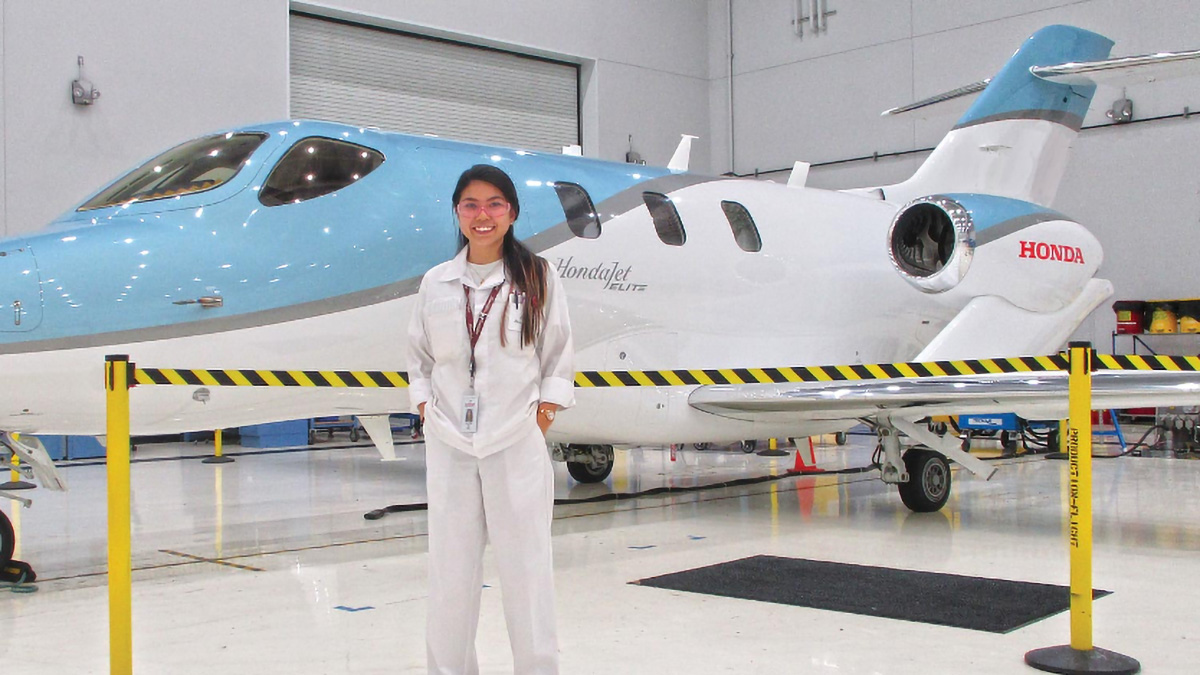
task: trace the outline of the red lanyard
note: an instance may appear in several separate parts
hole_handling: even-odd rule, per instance
[[[465,284],[463,285],[465,300],[465,319],[470,341],[471,353],[469,368],[472,389],[474,385],[476,367],[475,348],[491,308],[503,284],[498,284],[493,288],[482,309],[480,317],[475,321],[470,288]]]

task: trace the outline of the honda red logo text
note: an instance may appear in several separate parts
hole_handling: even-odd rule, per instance
[[[1020,241],[1020,253],[1019,257],[1046,260],[1060,261],[1069,263],[1084,264],[1083,253],[1079,247],[1030,241]]]

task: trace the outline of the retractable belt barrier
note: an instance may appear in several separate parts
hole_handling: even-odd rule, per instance
[[[308,387],[384,388],[401,388],[409,386],[407,373],[395,371],[322,371],[276,370],[139,368],[135,370],[134,383],[142,385],[172,385]]]
[[[966,360],[866,364],[828,366],[799,366],[775,368],[666,370],[648,371],[586,371],[575,373],[575,387],[622,387],[794,383],[926,378],[1017,373],[1057,372],[1069,370],[1067,354],[1045,356]],[[1096,370],[1151,370],[1200,371],[1200,357],[1113,355],[1093,355]]]
[[[818,366],[750,368],[611,371],[583,371],[575,373],[574,384],[578,388],[680,386],[852,381],[1068,371],[1068,360],[1065,354],[987,359]],[[345,371],[147,368],[136,368],[132,381],[139,385],[155,385],[386,388],[403,388],[409,385],[408,373],[401,371]],[[1200,371],[1200,357],[1119,355],[1094,354],[1095,370],[1143,370]]]

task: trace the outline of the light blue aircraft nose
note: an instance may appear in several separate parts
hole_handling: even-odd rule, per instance
[[[0,248],[0,332],[8,333],[33,331],[42,321],[42,307],[41,286],[35,258],[29,247],[18,242],[10,242]]]

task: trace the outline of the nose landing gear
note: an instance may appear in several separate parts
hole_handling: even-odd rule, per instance
[[[604,481],[611,473],[615,456],[613,445],[583,445],[573,444],[564,446],[554,445],[552,457],[557,461],[565,461],[570,475],[581,483],[596,483]]]

